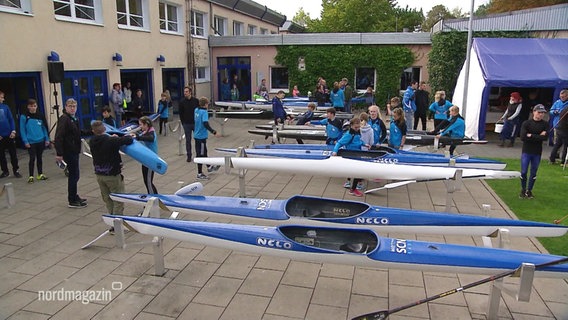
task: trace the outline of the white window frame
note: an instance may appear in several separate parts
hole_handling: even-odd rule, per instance
[[[233,35],[236,36],[240,36],[244,35],[244,23],[237,21],[233,21]]]
[[[272,93],[276,93],[281,90],[285,92],[285,93],[289,93],[290,84],[289,81],[290,81],[288,77],[288,85],[287,83],[286,87],[278,88],[274,88],[273,85],[275,82],[273,78],[273,72],[272,74],[273,69],[288,69],[287,67],[281,66],[270,66],[270,82],[269,86],[270,86],[269,92]]]
[[[247,35],[252,35],[257,34],[257,26],[253,25],[250,25],[249,23],[247,30]],[[252,33],[251,31],[252,29]]]
[[[179,34],[183,34],[183,30],[184,22],[182,13],[183,11],[180,5],[168,2],[160,1],[159,4],[159,11],[163,5],[164,9],[165,19],[159,18],[160,26],[163,21],[167,29],[160,27],[160,31],[163,33]],[[176,12],[175,20],[171,20],[173,19],[169,15],[168,7],[174,7]],[[177,30],[170,30],[169,27],[170,23],[175,23]]]
[[[195,70],[195,82],[198,83],[202,83],[209,82],[210,80],[210,68],[209,66],[206,66],[202,67],[196,67]],[[200,77],[200,72],[203,75],[201,76]]]
[[[30,15],[32,14],[31,1],[32,0],[20,0],[20,2],[19,7],[17,4],[13,3],[12,2],[13,6],[3,5],[0,4],[0,12],[14,13],[21,14]],[[8,0],[6,1],[10,2],[12,1]]]
[[[264,28],[260,28],[260,34],[264,35],[269,34],[269,33],[268,29]]]
[[[149,24],[149,0],[116,0],[119,1],[124,1],[125,3],[126,12],[117,12],[117,16],[116,20],[119,28],[126,29],[137,30],[150,31]],[[140,6],[142,10],[142,15],[130,13],[130,8],[129,3],[132,1],[140,1]],[[142,17],[142,26],[135,25],[131,25],[131,17]],[[127,24],[119,23],[119,15],[125,16]]]
[[[226,36],[227,34],[227,29],[228,19],[220,16],[214,16],[214,21],[215,35],[218,36]]]
[[[202,12],[198,11],[192,11],[191,13],[190,26],[190,32],[192,37],[201,38],[207,38],[208,36],[208,30],[207,25],[208,17],[207,13]],[[201,25],[203,26],[198,26],[195,24],[196,20],[197,14],[201,15]],[[203,35],[200,35],[196,34],[195,30],[202,30]]]
[[[93,4],[92,8],[94,13],[93,19],[89,19],[79,18],[76,17],[76,10],[80,10],[81,7],[87,7],[91,8],[90,6],[86,6],[81,4],[76,4],[74,0],[53,0],[54,5],[56,3],[67,4],[70,6],[71,16],[64,15],[56,13],[54,7],[54,15],[57,20],[73,22],[88,24],[95,24],[99,25],[103,23],[102,12],[102,0],[93,0]]]

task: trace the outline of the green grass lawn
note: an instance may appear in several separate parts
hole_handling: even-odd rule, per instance
[[[537,180],[533,189],[534,199],[522,199],[518,197],[521,189],[519,179],[499,180],[485,180],[498,195],[517,216],[519,219],[545,222],[549,223],[568,215],[568,168],[564,171],[560,165],[550,165],[544,156],[537,174]],[[545,248],[552,254],[568,256],[568,234],[562,237],[538,238]],[[520,159],[495,159],[507,163],[506,169],[520,171]],[[561,222],[561,225],[568,225],[568,217]]]

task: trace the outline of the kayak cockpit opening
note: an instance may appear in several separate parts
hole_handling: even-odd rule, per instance
[[[352,159],[371,159],[382,158],[389,154],[389,152],[382,150],[373,150],[369,151],[355,150],[340,149],[338,152],[338,156],[345,158]]]
[[[316,219],[320,218],[324,219],[337,218],[346,218],[356,216],[368,210],[370,206],[364,203],[358,202],[322,198],[301,196],[294,196],[288,200],[285,207],[286,213],[290,216],[312,218]]]
[[[320,228],[307,226],[284,226],[279,228],[282,234],[291,240],[297,243],[308,246],[337,251],[366,254],[376,249],[379,243],[377,235],[373,231],[361,229]]]

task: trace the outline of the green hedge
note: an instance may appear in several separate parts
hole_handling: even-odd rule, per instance
[[[334,81],[338,81],[344,77],[350,79],[351,86],[355,77],[355,68],[363,67],[376,68],[376,77],[375,100],[381,107],[388,98],[399,94],[400,79],[402,71],[406,68],[413,65],[415,58],[411,50],[403,46],[379,45],[368,46],[356,45],[325,45],[309,46],[279,46],[275,61],[279,64],[288,68],[290,86],[297,85],[301,93],[314,92],[317,80],[320,76],[327,80],[328,87],[332,86]],[[304,71],[298,70],[298,61],[299,57],[304,57],[306,67]]]

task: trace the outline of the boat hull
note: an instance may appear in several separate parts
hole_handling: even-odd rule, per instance
[[[384,163],[403,164],[425,166],[454,166],[460,168],[476,168],[494,170],[501,170],[505,168],[506,164],[501,162],[490,160],[475,158],[448,158],[436,156],[432,156],[426,153],[392,153],[382,150],[362,151],[344,150],[340,150],[338,155],[342,157],[351,159]],[[298,159],[326,159],[332,156],[332,151],[324,150],[306,150],[280,149],[244,149],[247,155],[263,156],[287,158]],[[235,154],[238,149],[224,148],[216,148],[216,150]]]
[[[297,195],[286,200],[261,199],[187,195],[111,194],[112,200],[143,206],[153,197],[158,198],[169,210],[194,214],[204,217],[218,216],[251,223],[280,224],[298,224],[314,226],[340,226],[346,228],[356,228],[367,227],[379,232],[394,232],[428,234],[488,236],[501,228],[506,228],[511,236],[531,236],[544,237],[561,236],[567,233],[568,227],[544,223],[528,221],[483,217],[477,216],[374,206],[361,202]]]
[[[286,138],[303,139],[310,140],[325,141],[327,137],[324,130],[277,130],[276,134],[278,138]],[[273,130],[252,129],[247,131],[251,134],[260,135],[267,137],[270,137],[274,134]]]
[[[355,230],[351,229],[296,226],[295,225],[275,227],[255,226],[136,217],[104,215],[103,220],[112,227],[115,218],[119,218],[131,228],[142,234],[165,237],[181,241],[185,241],[256,254],[265,254],[289,259],[325,263],[331,263],[390,269],[405,269],[427,271],[457,273],[492,274],[517,268],[523,263],[538,264],[558,260],[564,257],[509,250],[466,246],[379,237],[374,231],[363,229]],[[556,265],[536,270],[535,276],[564,278],[568,277],[568,265]]]
[[[320,175],[343,178],[352,177],[370,179],[409,180],[418,180],[422,181],[446,179],[450,179],[455,176],[457,170],[462,170],[462,178],[495,179],[507,179],[520,177],[520,173],[516,171],[507,171],[463,168],[445,167],[430,167],[399,164],[379,163],[336,157],[318,160],[271,158],[255,158],[233,157],[229,159],[232,166],[237,169],[247,169],[265,171],[272,171],[296,174],[313,175]],[[199,157],[195,159],[195,163],[214,165],[225,165],[225,157],[209,158]]]

